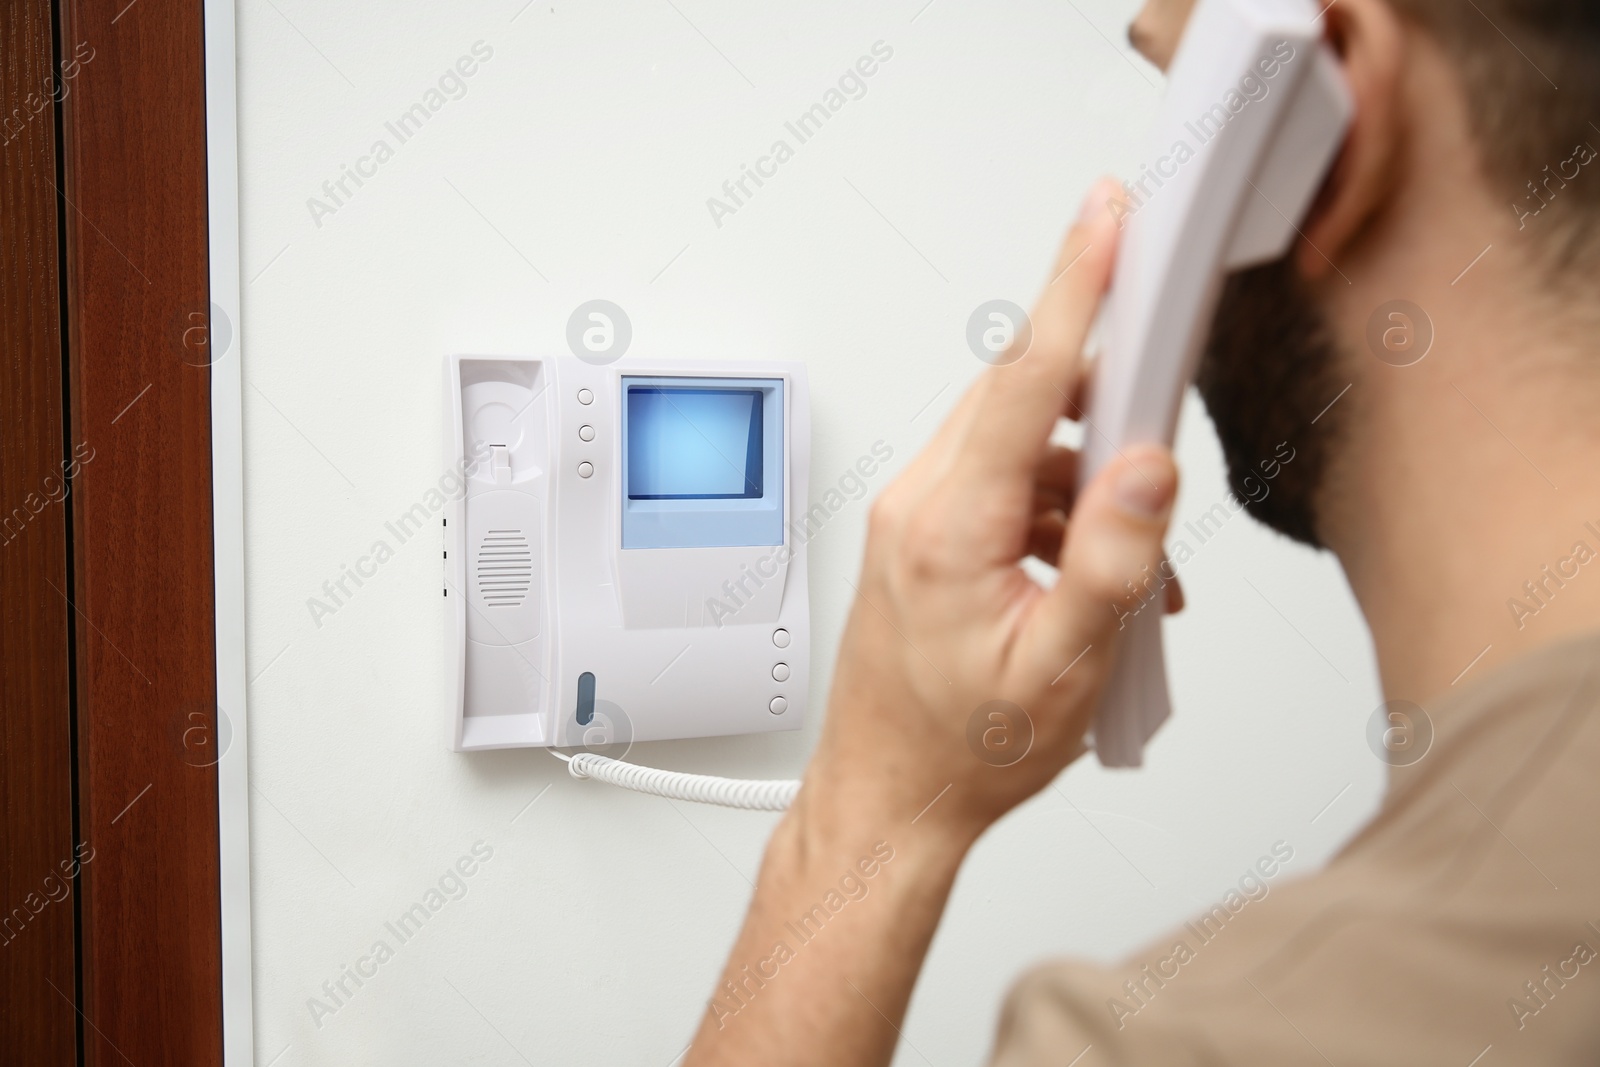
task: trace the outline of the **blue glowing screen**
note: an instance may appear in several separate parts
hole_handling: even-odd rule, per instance
[[[636,500],[676,500],[762,498],[763,494],[763,407],[761,390],[679,387],[631,386],[627,393],[627,497]]]

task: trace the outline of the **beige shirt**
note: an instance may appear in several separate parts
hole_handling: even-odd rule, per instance
[[[1387,794],[1377,815],[1318,875],[1288,883],[1264,855],[1261,877],[1212,913],[1154,941],[1119,967],[1053,963],[1029,971],[1010,992],[999,1023],[993,1067],[1252,1065],[1505,1067],[1509,1065],[1600,1063],[1600,714],[1600,635],[1587,635],[1536,651],[1429,707],[1433,745],[1413,766],[1392,768]]]

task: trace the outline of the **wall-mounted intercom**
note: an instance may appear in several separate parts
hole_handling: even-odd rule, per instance
[[[451,601],[455,748],[588,746],[591,751],[570,757],[571,772],[650,792],[746,807],[783,807],[798,783],[709,779],[617,763],[591,750],[600,743],[795,729],[806,703],[809,651],[804,530],[809,429],[805,373],[799,364],[632,361],[598,365],[577,359],[452,356],[447,363],[446,460],[469,468],[468,489],[447,520],[446,594]],[[1313,0],[1199,0],[1177,51],[1145,165],[1115,206],[1125,230],[1103,316],[1105,327],[1080,478],[1086,483],[1126,444],[1173,441],[1179,409],[1226,274],[1285,254],[1341,145],[1354,109]],[[1171,712],[1158,612],[1141,612],[1126,635],[1092,728],[1095,751],[1106,766],[1138,765],[1147,741]]]
[[[1088,415],[1095,430],[1087,439],[1079,476],[1086,483],[1126,444],[1173,441],[1182,396],[1192,377],[1226,272],[1274,261],[1288,250],[1342,142],[1354,108],[1335,55],[1322,40],[1322,12],[1313,0],[1201,0],[1193,11],[1169,72],[1169,83],[1139,175],[1125,184],[1128,202],[1111,206],[1126,223],[1104,312],[1105,340]],[[1170,713],[1159,612],[1140,612],[1126,634],[1093,727],[1095,751],[1106,766],[1140,764],[1144,744]]]
[[[688,361],[634,358],[598,365],[578,359],[457,355],[446,359],[446,464],[466,469],[466,493],[445,511],[445,594],[450,605],[454,748],[461,750],[530,746],[574,746],[797,729],[807,705],[810,649],[805,530],[810,429],[806,375],[801,363]]]

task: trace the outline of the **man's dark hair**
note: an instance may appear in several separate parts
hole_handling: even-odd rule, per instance
[[[1435,35],[1458,65],[1471,113],[1471,120],[1487,178],[1496,193],[1505,196],[1508,213],[1542,209],[1537,220],[1526,220],[1536,246],[1559,267],[1570,266],[1577,260],[1600,255],[1600,158],[1593,158],[1600,150],[1600,4],[1593,0],[1394,0],[1398,9]],[[1582,147],[1591,158],[1573,178],[1574,158]]]

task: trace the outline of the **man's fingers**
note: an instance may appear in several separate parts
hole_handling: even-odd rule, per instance
[[[1032,339],[1030,349],[1017,362],[987,370],[988,386],[978,406],[957,467],[974,482],[998,478],[1029,478],[1057,420],[1064,412],[1073,393],[1083,343],[1108,280],[1118,232],[1111,214],[1100,209],[1115,183],[1105,180],[1098,184],[1085,201],[1085,211],[1065,239],[1056,272],[1039,299],[1032,316]]]
[[[1065,408],[1065,415],[1074,422],[1082,422],[1088,411],[1091,395],[1099,364],[1098,357],[1091,359],[1086,356],[1082,359]]]
[[[1165,608],[1167,614],[1176,614],[1182,612],[1186,604],[1186,598],[1180,580],[1174,575],[1166,589],[1166,601]]]
[[[1034,482],[1037,488],[1064,491],[1070,497],[1077,484],[1079,460],[1079,451],[1061,446],[1049,446],[1037,465]]]
[[[948,474],[962,447],[969,427],[989,380],[980,375],[966,390],[931,439],[912,459],[883,492],[881,499],[893,505],[889,510],[903,515],[927,496],[931,489]]]
[[[1037,677],[1045,681],[1068,660],[1089,648],[1080,677],[1101,677],[1115,649],[1119,630],[1161,587],[1162,544],[1176,491],[1177,472],[1168,448],[1140,445],[1110,464],[1085,487],[1074,508],[1059,562],[1060,578],[1039,604],[1039,611],[1030,622],[1022,653]],[[1157,603],[1151,610],[1159,612],[1164,605]]]
[[[1054,566],[1059,559],[1065,538],[1067,518],[1063,510],[1056,508],[1035,510],[1024,553]]]
[[[945,474],[961,448],[984,393],[988,386],[988,380],[980,376],[966,390],[930,440],[907,467],[903,477],[922,486],[937,480]]]

